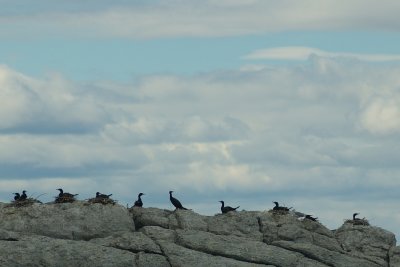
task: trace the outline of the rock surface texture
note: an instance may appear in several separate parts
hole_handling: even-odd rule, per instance
[[[293,213],[275,213],[271,211],[243,211],[211,216],[203,216],[189,210],[180,210],[172,211],[153,208],[135,208],[127,209],[119,205],[90,204],[86,202],[77,201],[73,203],[53,204],[34,204],[30,206],[14,207],[0,202],[0,266],[42,266],[47,267],[60,266],[147,266],[151,267],[164,266],[262,266],[293,267],[297,266],[380,267],[400,267],[400,247],[396,247],[395,235],[378,227],[346,223],[336,230],[331,231],[318,222],[298,217]]]

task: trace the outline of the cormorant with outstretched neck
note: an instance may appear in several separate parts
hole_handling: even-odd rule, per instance
[[[236,211],[236,209],[237,209],[241,206],[239,206],[235,208],[233,208],[229,206],[224,206],[224,201],[218,201],[222,204],[221,207],[221,211],[223,214],[231,211]]]
[[[182,209],[187,210],[187,208],[184,208],[179,200],[173,197],[172,195],[173,191],[169,191],[170,199],[171,203],[175,206],[176,209]]]
[[[26,200],[27,198],[26,192],[27,191],[23,190],[19,200]]]
[[[16,196],[14,196],[14,200],[16,201],[20,200],[20,193],[12,193]]]
[[[281,206],[280,207],[278,202],[273,202],[275,205],[276,206],[272,209],[275,211],[288,211],[291,209],[286,207]]]
[[[143,193],[139,193],[138,196],[138,201],[137,199],[134,203],[134,207],[142,207],[143,205],[143,203],[141,197],[141,196],[146,194]]]
[[[63,192],[63,189],[60,188],[55,190],[59,190],[60,192],[58,196],[59,197],[72,198],[78,195],[79,194],[70,194],[72,193]]]
[[[96,198],[104,198],[108,199],[112,194],[106,195],[108,194],[101,194],[100,192],[96,192]]]

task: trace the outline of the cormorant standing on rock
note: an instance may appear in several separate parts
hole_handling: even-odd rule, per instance
[[[19,200],[26,200],[27,198],[26,192],[24,189],[22,192],[22,195],[21,195]]]
[[[272,209],[275,211],[288,211],[291,209],[286,207],[281,206],[280,207],[278,202],[273,202],[275,205],[276,206]]]
[[[142,203],[141,196],[146,194],[142,193],[139,193],[138,196],[138,201],[137,199],[134,203],[134,207],[142,207],[143,205],[143,201]]]
[[[16,201],[20,200],[20,193],[12,193],[16,196],[14,196],[14,200]]]
[[[58,196],[59,197],[72,198],[78,195],[79,194],[70,194],[72,193],[63,192],[63,189],[60,188],[55,190],[59,190],[60,192]]]
[[[104,198],[108,199],[112,194],[106,195],[108,194],[101,194],[100,192],[96,192],[96,198]]]
[[[173,197],[172,195],[173,191],[169,191],[170,199],[171,203],[175,206],[176,209],[182,209],[187,210],[187,208],[184,208],[179,200]]]
[[[235,208],[233,208],[229,206],[224,206],[224,201],[218,201],[222,204],[221,209],[221,211],[223,214],[231,211],[236,211],[236,209],[237,209],[241,206],[239,206]]]

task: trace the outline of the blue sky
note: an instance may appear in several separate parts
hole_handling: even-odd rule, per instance
[[[191,37],[185,38],[181,37],[158,39],[141,40],[118,38],[111,38],[103,39],[52,37],[25,40],[5,39],[0,45],[0,55],[4,64],[30,75],[44,77],[46,73],[59,72],[69,78],[76,80],[91,80],[100,79],[105,76],[111,80],[131,81],[138,75],[161,73],[192,74],[216,70],[238,68],[245,64],[260,63],[260,60],[253,60],[242,57],[254,50],[287,46],[293,46],[312,47],[331,52],[340,52],[374,54],[399,54],[400,36],[395,32],[324,32],[320,31],[314,32],[301,31],[297,32],[290,31],[257,35],[232,36],[228,37]],[[269,59],[267,64],[281,64],[292,63],[291,60],[279,60]]]
[[[255,0],[205,1],[106,1],[43,1],[1,1],[0,24],[0,201],[10,201],[13,192],[25,190],[49,202],[60,187],[85,199],[97,192],[112,193],[121,204],[132,203],[139,192],[145,192],[144,205],[171,208],[167,192],[172,189],[185,205],[202,214],[217,214],[221,198],[229,205],[238,205],[247,210],[267,210],[275,200],[314,215],[330,228],[337,228],[354,212],[359,212],[373,223],[399,234],[400,214],[398,209],[400,184],[399,152],[400,116],[400,34],[399,3],[353,0],[340,5],[335,1],[259,1]]]

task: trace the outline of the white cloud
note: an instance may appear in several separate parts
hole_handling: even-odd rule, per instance
[[[379,97],[371,101],[363,110],[361,117],[361,123],[366,129],[372,133],[381,134],[400,133],[400,93],[396,97],[384,98]]]
[[[271,60],[307,60],[310,56],[315,55],[322,57],[340,58],[352,58],[365,61],[377,62],[394,61],[400,61],[400,55],[396,54],[362,54],[356,53],[334,52],[330,52],[321,50],[316,48],[308,47],[290,46],[285,47],[279,47],[257,50],[243,57],[244,59],[255,60],[260,60],[264,59]]]
[[[102,107],[98,105],[89,97],[82,95],[78,95],[76,91],[80,88],[55,74],[47,80],[38,80],[24,75],[12,70],[5,66],[0,66],[0,130],[5,130],[12,131],[16,129],[24,129],[33,133],[33,130],[49,132],[68,129],[72,132],[79,131],[88,131],[99,126],[100,121],[108,118],[107,114],[103,112]]]
[[[179,36],[230,36],[248,34],[257,34],[269,32],[301,30],[338,30],[342,29],[369,30],[388,30],[399,31],[400,23],[397,12],[400,8],[400,4],[396,1],[379,2],[371,0],[353,0],[342,3],[332,0],[315,2],[311,0],[297,1],[288,0],[276,1],[269,0],[261,1],[178,1],[157,1],[145,4],[115,2],[105,5],[93,4],[92,8],[84,4],[79,5],[62,12],[58,6],[48,5],[42,11],[32,7],[25,3],[24,13],[11,12],[0,17],[0,25],[2,25],[2,36],[36,37],[50,34],[55,35],[59,34],[77,36],[85,36],[145,38],[153,38]],[[63,4],[68,8],[68,2]]]

